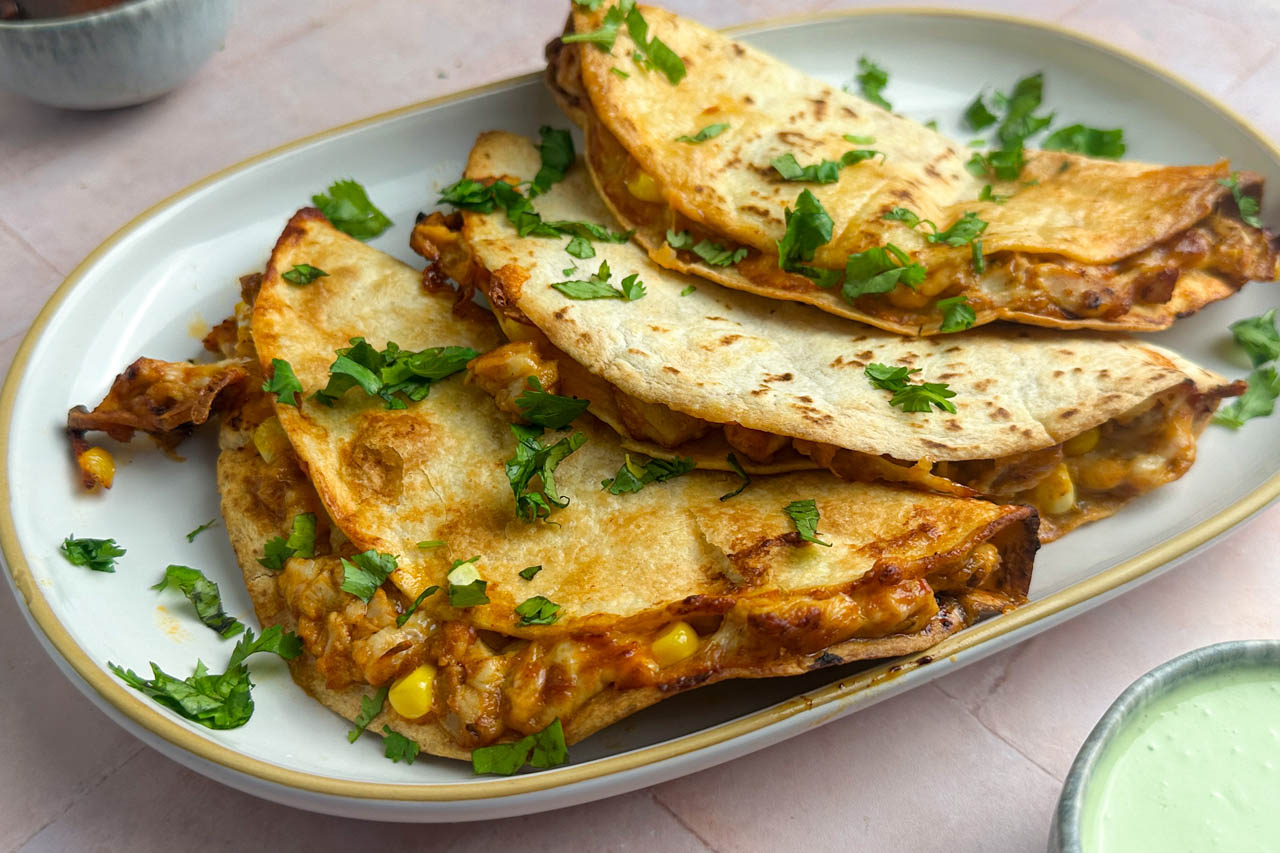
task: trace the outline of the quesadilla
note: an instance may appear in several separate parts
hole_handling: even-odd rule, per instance
[[[453,295],[424,288],[418,272],[336,231],[313,209],[296,214],[278,243],[231,351],[254,366],[239,405],[224,416],[218,475],[227,527],[262,623],[288,626],[300,634],[307,652],[292,663],[295,679],[322,703],[353,719],[373,687],[391,685],[392,702],[372,722],[412,737],[431,753],[460,757],[485,744],[513,740],[559,721],[570,742],[678,691],[730,677],[772,676],[925,648],[982,616],[1023,602],[1036,546],[1033,510],[842,481],[823,471],[755,478],[738,495],[721,499],[744,484],[736,475],[697,469],[629,491],[603,487],[629,464],[614,432],[586,414],[542,434],[503,415],[494,363],[506,363],[513,388],[537,375],[545,395],[560,390],[553,372],[522,372],[522,362],[502,347],[498,326],[485,312],[453,311]],[[470,376],[435,380],[425,393],[379,395],[353,384],[339,394],[331,384],[361,337],[412,356],[418,368],[436,347],[490,351],[471,362]],[[542,475],[549,517],[520,517],[510,469],[528,445],[574,447]],[[288,538],[297,518],[309,512],[316,521],[310,548],[271,567],[273,537]],[[402,715],[395,705],[396,684],[427,670],[428,703]],[[256,391],[261,379],[278,375],[286,363],[302,388],[293,404]],[[783,507],[810,499],[818,516],[808,541]],[[290,285],[280,274],[305,263],[328,274],[305,286]],[[363,577],[363,567],[375,560],[392,569],[384,579]],[[350,593],[352,576],[365,585],[362,596]]]
[[[623,445],[656,456],[694,458],[700,467],[726,467],[730,451],[746,466],[796,465],[796,454],[847,479],[894,481],[956,495],[982,494],[1004,502],[1032,504],[1041,514],[1041,541],[1050,541],[1086,521],[1109,515],[1130,499],[1180,477],[1194,461],[1196,440],[1221,398],[1244,390],[1168,350],[1123,337],[1003,326],[940,337],[906,338],[790,304],[716,287],[655,265],[635,244],[596,241],[589,261],[567,255],[563,239],[521,234],[511,217],[494,207],[489,213],[464,209],[455,232],[439,213],[420,221],[414,243],[456,278],[485,291],[509,336],[559,364],[563,389],[591,400],[592,410],[624,436]],[[539,149],[523,137],[495,131],[481,135],[469,159],[464,178],[479,185],[530,180],[540,169]],[[533,200],[537,215],[547,222],[582,222],[608,227],[612,221],[580,165]],[[909,382],[939,384],[952,411],[925,404],[925,412],[893,407],[893,396],[868,375],[876,366],[912,372]],[[614,284],[635,273],[644,286],[643,298],[571,298],[565,283],[592,277],[603,261]]]
[[[585,131],[590,174],[612,212],[659,265],[771,298],[801,302],[904,335],[932,335],[944,329],[944,309],[959,301],[973,312],[973,326],[1001,320],[1056,328],[1145,331],[1160,329],[1253,281],[1277,278],[1277,252],[1255,216],[1263,179],[1254,173],[1233,173],[1225,161],[1205,166],[1165,166],[1095,159],[1061,152],[1027,151],[1022,171],[975,174],[967,167],[971,152],[924,126],[816,80],[738,41],[656,7],[606,3],[574,6],[566,39],[549,45],[548,82],[564,110]],[[638,48],[658,40],[683,64],[679,75],[658,74]]]

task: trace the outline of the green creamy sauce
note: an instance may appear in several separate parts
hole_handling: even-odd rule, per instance
[[[1117,853],[1133,851],[1273,851],[1280,847],[1280,668],[1260,666],[1222,669],[1193,679],[1156,699],[1117,733],[1101,754],[1086,790],[1082,816],[1082,847],[1091,853]]]

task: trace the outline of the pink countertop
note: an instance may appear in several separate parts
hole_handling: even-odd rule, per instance
[[[347,849],[396,850],[405,845],[466,851],[515,846],[522,850],[803,850],[1026,851],[1044,849],[1052,806],[1074,753],[1099,716],[1131,679],[1182,651],[1220,640],[1277,636],[1280,589],[1280,506],[1168,575],[1022,645],[834,724],[701,774],[609,800],[527,818],[427,827],[366,823],[314,815],[254,799],[181,768],[120,730],[74,689],[37,645],[9,594],[0,599],[0,850]],[[100,241],[147,206],[215,170],[293,138],[386,109],[535,69],[565,7],[565,0],[308,0],[244,1],[225,47],[185,88],[144,107],[105,113],[56,112],[0,93],[0,373],[6,370],[29,322],[58,283]],[[1263,0],[981,0],[964,5],[1057,21],[1153,58],[1229,102],[1274,138],[1280,137],[1280,3]],[[713,25],[857,4],[811,0],[669,0],[669,5]]]

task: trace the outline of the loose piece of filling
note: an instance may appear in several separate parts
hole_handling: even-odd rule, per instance
[[[903,326],[930,326],[942,318],[937,301],[964,293],[975,312],[1003,309],[1049,318],[1108,320],[1123,316],[1137,305],[1169,303],[1181,275],[1198,270],[1212,275],[1236,289],[1251,280],[1272,280],[1276,274],[1277,254],[1265,232],[1242,223],[1229,194],[1217,208],[1194,226],[1138,253],[1111,264],[1086,264],[1061,256],[1005,251],[987,255],[982,276],[974,271],[970,248],[929,248],[926,278],[915,289],[901,284],[887,292],[859,295],[853,305],[866,313]],[[704,262],[693,251],[673,248],[663,240],[667,231],[691,233],[690,247],[706,240],[733,247],[734,241],[711,231],[670,206],[666,192],[651,174],[646,173],[597,117],[581,83],[576,50],[560,49],[554,61],[554,86],[586,124],[587,152],[602,192],[627,225],[634,228],[660,265],[681,269]],[[780,269],[776,252],[752,247],[736,271],[759,286],[794,292],[816,292],[823,289],[805,276]],[[896,205],[887,202],[883,214]]]

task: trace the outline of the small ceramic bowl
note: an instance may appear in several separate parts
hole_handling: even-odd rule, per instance
[[[221,46],[231,20],[232,0],[132,0],[95,12],[67,17],[0,22],[0,87],[31,99],[58,107],[78,109],[101,109],[135,105],[152,99],[180,85]]]
[[[1100,757],[1117,733],[1155,699],[1190,680],[1221,669],[1280,664],[1280,640],[1252,640],[1225,642],[1193,650],[1155,668],[1131,684],[1110,707],[1088,736],[1067,774],[1053,819],[1048,849],[1052,853],[1079,853],[1082,849],[1082,822],[1086,793]]]

